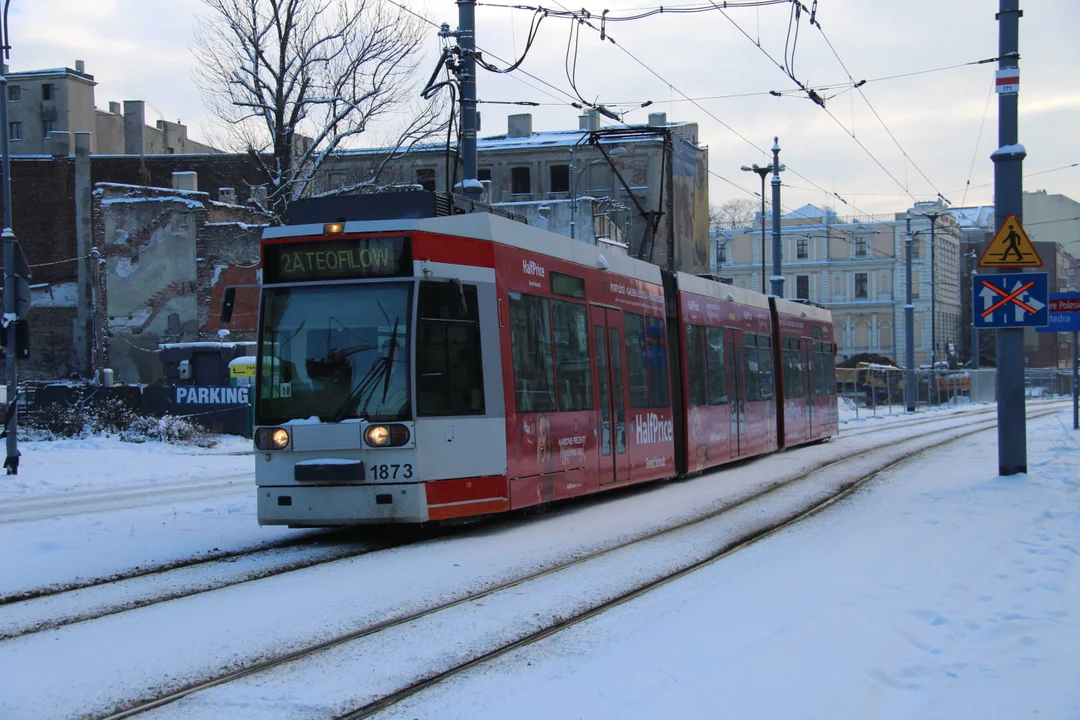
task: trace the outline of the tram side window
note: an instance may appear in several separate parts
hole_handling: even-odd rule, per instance
[[[670,405],[667,358],[663,319],[650,317],[646,321],[647,358],[651,405],[655,408],[664,408]]]
[[[515,404],[517,412],[549,412],[555,410],[554,369],[552,358],[551,326],[547,299],[527,294],[512,292],[509,296],[509,311],[511,330],[511,343],[515,390]]]
[[[745,372],[744,370],[746,390],[746,401],[757,401],[761,399],[760,386],[760,374],[757,348],[749,344],[753,337],[744,335],[743,355]]]
[[[591,363],[588,342],[588,332],[585,305],[559,300],[552,300],[552,317],[554,326],[556,375],[558,386],[558,411],[571,411],[592,410],[592,396]]]
[[[805,389],[803,379],[803,370],[800,352],[797,348],[797,341],[793,341],[783,350],[784,366],[784,380],[785,398],[800,398],[805,397]],[[796,349],[791,349],[792,344]]]
[[[825,366],[823,375],[826,386],[826,394],[831,395],[836,395],[835,376],[835,345],[829,344],[825,344],[826,351],[825,354]]]
[[[633,313],[624,313],[625,340],[630,408],[650,408],[646,355],[646,341],[644,317]]]
[[[709,394],[709,401],[711,405],[723,404],[728,402],[726,378],[726,359],[722,328],[711,327],[707,329],[707,355]]]
[[[773,398],[774,394],[773,359],[771,347],[771,342],[769,336],[758,335],[758,353],[760,377],[759,381],[760,391],[760,398],[764,400]]]
[[[462,285],[463,297],[449,282],[421,282],[418,296],[417,399],[419,416],[450,416],[484,414],[485,410],[477,290],[473,285]]]
[[[689,402],[691,407],[700,407],[708,404],[708,384],[705,337],[705,327],[698,325],[686,324],[687,344],[687,366],[689,390]]]
[[[819,350],[814,355],[815,387],[815,394],[820,395],[826,395],[830,394],[828,389],[831,379],[827,375],[825,371],[825,353]]]

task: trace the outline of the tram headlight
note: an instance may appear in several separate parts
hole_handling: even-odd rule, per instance
[[[392,424],[388,425],[369,425],[364,432],[365,442],[372,447],[397,447],[407,444],[410,438],[410,433],[408,427],[402,424]]]
[[[281,450],[286,448],[289,444],[290,437],[288,432],[283,428],[259,428],[255,434],[255,444],[258,449],[263,450]]]

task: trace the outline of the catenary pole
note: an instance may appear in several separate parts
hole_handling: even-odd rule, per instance
[[[780,298],[784,297],[784,278],[782,274],[781,207],[781,182],[779,172],[785,168],[779,163],[779,152],[778,137],[774,137],[772,171],[772,228],[772,262],[771,295]]]
[[[971,313],[972,317],[971,321],[970,360],[972,370],[979,369],[979,338],[978,329],[975,323],[975,305],[973,293],[976,273],[977,275],[977,255],[973,249],[970,254],[971,262],[971,275],[972,292],[968,293],[971,304]]]
[[[997,345],[998,445],[999,475],[1006,476],[1027,472],[1027,446],[1026,442],[1024,332],[1023,328],[1005,328],[996,330]],[[999,146],[991,156],[994,166],[994,188],[996,227],[1001,228],[1009,214],[1015,214],[1018,221],[1022,221],[1022,166],[1026,151],[1018,141],[1018,94],[1002,92],[998,94]],[[1018,68],[1018,35],[1021,12],[1018,0],[999,0],[999,69]]]
[[[6,380],[7,400],[5,416],[6,450],[5,466],[7,474],[17,474],[19,459],[17,440],[17,398],[18,394],[16,344],[16,241],[12,228],[11,176],[8,115],[7,111],[8,95],[6,76],[6,60],[10,58],[6,18],[10,0],[5,0],[0,28],[0,55],[5,66],[0,73],[0,153],[2,157],[2,192],[4,212],[2,233],[4,270],[3,303],[4,311],[2,332],[7,333],[6,362]]]
[[[1074,429],[1080,429],[1080,383],[1080,352],[1080,347],[1078,347],[1078,331],[1072,332],[1073,360],[1073,371],[1072,378]]]
[[[904,310],[905,314],[905,360],[906,368],[904,393],[907,412],[914,412],[917,400],[916,376],[914,366],[914,314],[912,276],[912,249],[911,218],[909,214],[906,218],[905,244],[906,302]]]
[[[475,43],[475,0],[457,0],[459,15],[458,42],[462,55],[463,69],[459,76],[461,99],[461,144],[463,171],[462,192],[468,197],[478,199],[482,195],[483,189],[477,178],[477,122],[476,115],[477,97]]]

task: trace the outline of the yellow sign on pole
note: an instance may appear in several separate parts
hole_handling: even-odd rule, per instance
[[[1006,219],[978,261],[979,268],[1034,268],[1041,267],[1043,263],[1030,239],[1014,214],[1010,214]]]

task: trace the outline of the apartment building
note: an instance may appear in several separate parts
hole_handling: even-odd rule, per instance
[[[530,223],[590,243],[599,243],[647,259],[665,268],[700,274],[709,271],[708,208],[708,149],[698,145],[697,123],[669,121],[665,113],[650,113],[647,124],[604,128],[594,112],[580,116],[577,130],[534,131],[531,114],[509,115],[506,133],[478,138],[478,178],[485,186],[488,201],[526,216]],[[391,161],[379,180],[382,186],[409,186],[442,192],[461,180],[461,174],[447,176],[447,148],[445,144],[416,147],[405,157]],[[372,165],[385,157],[386,150],[370,149],[343,152],[325,160],[313,192],[323,193],[351,187],[370,176]],[[604,145],[611,162],[588,140],[594,136]],[[652,233],[648,213],[660,213]],[[450,168],[456,165],[452,146]]]
[[[62,154],[74,151],[71,145],[75,132],[91,132],[91,154],[183,154],[220,152],[214,148],[187,138],[187,128],[179,120],[175,123],[161,119],[152,126],[146,125],[144,101],[109,102],[107,111],[95,108],[95,77],[86,72],[85,62],[75,61],[75,69],[66,67],[15,72],[4,70],[8,85],[8,132],[10,152],[14,155],[41,155]]]
[[[839,356],[873,353],[887,356],[901,364],[905,357],[905,332],[907,215],[911,215],[914,353],[916,364],[947,360],[951,348],[958,347],[960,327],[960,235],[955,218],[941,212],[940,207],[920,204],[907,212],[881,216],[839,217],[832,211],[808,205],[782,216],[782,263],[785,297],[809,300],[832,310]],[[727,282],[752,290],[768,292],[772,260],[772,229],[767,229],[763,247],[759,216],[758,228],[714,233],[714,255],[721,260],[714,272]],[[930,221],[925,214],[939,213],[935,223],[933,249],[930,242]]]

